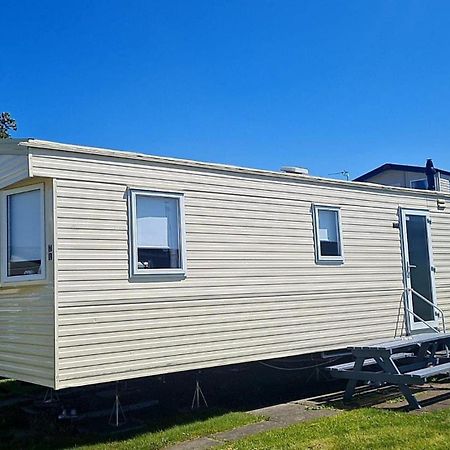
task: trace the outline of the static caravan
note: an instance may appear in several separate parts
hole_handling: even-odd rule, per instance
[[[440,326],[435,308],[414,295],[414,290],[448,314],[450,310],[450,194],[320,178],[302,174],[251,169],[32,140],[5,140],[0,143],[1,256],[0,317],[0,375],[57,389],[339,349],[365,339],[388,339],[399,333],[404,318],[407,334]]]

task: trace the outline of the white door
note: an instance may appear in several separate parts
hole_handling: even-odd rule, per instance
[[[437,310],[425,300],[437,305],[435,285],[435,270],[433,263],[430,222],[428,211],[401,209],[401,229],[403,249],[403,268],[406,293],[407,320],[409,331],[432,331],[426,323],[434,328],[438,327],[438,319]]]

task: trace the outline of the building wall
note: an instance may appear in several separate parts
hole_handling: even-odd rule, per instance
[[[446,175],[440,174],[440,191],[449,193],[450,191],[450,176]]]
[[[8,186],[14,183],[24,179],[28,177],[28,159],[27,155],[0,154],[0,187]],[[4,146],[0,147],[0,151],[4,148],[2,147]]]
[[[410,182],[414,180],[418,180],[425,179],[427,175],[419,173],[395,170],[387,170],[371,177],[367,182],[399,187],[410,187]],[[440,173],[439,176],[440,191],[448,193],[450,192],[450,176]]]
[[[32,158],[33,174],[57,178],[58,291],[57,295],[58,387],[66,387],[342,348],[357,341],[394,337],[402,290],[402,272],[399,230],[393,227],[399,206],[432,210],[439,304],[449,312],[450,264],[449,211],[437,212],[435,200],[419,194],[340,183],[309,181],[303,177],[263,176],[160,164],[35,149]],[[185,193],[188,279],[172,282],[128,281],[127,191],[128,187]],[[345,265],[339,266],[315,265],[311,209],[311,203],[341,206]]]
[[[13,283],[6,283],[0,286],[0,376],[7,377],[51,387],[55,387],[55,329],[53,267],[51,263],[47,261],[47,269],[48,277],[47,281],[40,284]],[[53,197],[53,185],[51,181],[31,179],[8,187],[8,188],[19,187],[24,185],[45,182],[46,225],[47,243],[52,243],[53,229],[52,223],[53,213],[52,201]],[[0,167],[1,172],[4,167]]]
[[[387,170],[371,177],[367,182],[393,186],[400,187],[410,187],[410,182],[416,180],[425,179],[426,175],[421,173],[404,171],[394,170]]]

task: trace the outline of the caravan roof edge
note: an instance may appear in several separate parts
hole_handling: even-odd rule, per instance
[[[446,193],[434,191],[427,191],[416,189],[382,185],[373,183],[349,181],[309,175],[297,174],[293,174],[282,172],[216,163],[204,162],[193,160],[159,156],[142,153],[120,150],[61,143],[50,141],[34,139],[24,139],[22,140],[15,140],[19,146],[53,151],[57,151],[89,155],[94,156],[125,159],[131,160],[196,168],[208,170],[275,178],[293,181],[298,180],[329,185],[377,191],[413,194],[421,196],[434,197],[450,197],[450,193]]]

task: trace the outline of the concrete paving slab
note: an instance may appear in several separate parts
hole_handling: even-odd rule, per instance
[[[298,402],[293,402],[267,407],[252,411],[250,413],[267,417],[272,421],[277,422],[285,426],[308,420],[312,420],[321,417],[336,415],[339,411],[337,409],[327,408],[312,404],[305,404]]]
[[[400,411],[408,411],[417,413],[442,409],[450,406],[450,383],[448,382],[432,382],[422,386],[410,387],[422,406],[421,410],[410,411],[407,403],[397,386],[391,386],[380,387],[363,386],[359,387],[352,401],[347,403],[343,403],[343,391],[333,393],[309,398],[300,402],[304,404],[323,406],[331,406],[337,409],[352,409],[364,407],[372,407],[380,409],[384,409]]]
[[[189,441],[183,442],[167,448],[166,450],[205,450],[223,444],[223,442],[219,442],[212,439],[208,437],[203,437],[205,438],[201,438]]]
[[[266,421],[264,422],[256,423],[241,427],[235,429],[215,434],[211,436],[214,440],[225,442],[234,441],[252,435],[284,426],[279,423],[270,421]]]
[[[315,419],[321,417],[339,414],[340,410],[328,409],[311,405],[305,405],[298,403],[285,403],[250,411],[248,413],[266,417],[266,421],[248,425],[231,430],[214,434],[205,438],[198,439],[180,444],[170,447],[165,450],[200,450],[207,449],[263,432],[271,430],[285,427],[292,424]]]
[[[443,384],[439,383],[431,383],[415,393],[415,395],[422,407],[421,409],[409,411],[411,413],[418,413],[430,411],[434,411],[450,407],[450,385],[447,383]],[[378,404],[373,405],[374,407],[379,409],[402,410],[408,410],[408,404],[402,395],[399,393],[398,397],[385,401],[382,398]]]

